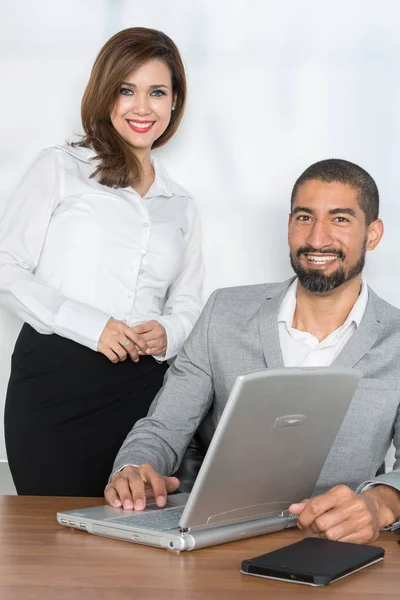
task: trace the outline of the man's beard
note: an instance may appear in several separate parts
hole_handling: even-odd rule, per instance
[[[336,255],[343,261],[346,257],[342,250],[317,250],[309,246],[300,247],[296,252],[295,257],[290,252],[290,259],[291,265],[297,276],[302,287],[307,291],[314,293],[325,293],[330,292],[361,273],[365,265],[366,249],[366,238],[363,243],[363,247],[359,258],[356,264],[351,267],[346,274],[342,263],[332,274],[328,275],[318,270],[303,268],[300,262],[300,255],[305,253],[310,254],[316,253]]]

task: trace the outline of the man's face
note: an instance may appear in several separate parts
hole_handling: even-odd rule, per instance
[[[329,183],[317,180],[310,180],[299,186],[296,199],[289,220],[289,241],[291,265],[296,273],[303,288],[314,293],[325,293],[333,290],[361,273],[365,262],[366,251],[375,248],[382,234],[382,222],[378,219],[367,227],[364,213],[358,203],[358,191],[349,185],[337,182]]]

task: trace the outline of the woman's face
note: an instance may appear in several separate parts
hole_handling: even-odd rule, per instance
[[[110,118],[115,130],[136,150],[141,152],[150,150],[154,141],[160,137],[169,124],[174,103],[172,87],[171,72],[164,62],[154,59],[145,63],[137,69],[131,72],[121,84],[118,98],[111,112]]]

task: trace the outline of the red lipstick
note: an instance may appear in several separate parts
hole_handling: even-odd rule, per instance
[[[134,120],[136,121],[131,120],[127,120],[127,122],[130,128],[137,133],[145,133],[149,131],[152,127],[154,125],[154,121],[144,121]],[[135,123],[139,124],[140,122],[140,126],[136,126],[132,124]]]

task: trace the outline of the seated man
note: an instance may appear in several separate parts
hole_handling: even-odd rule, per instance
[[[218,422],[237,376],[251,371],[282,366],[325,366],[333,364],[358,368],[364,375],[318,479],[313,498],[291,506],[291,512],[299,515],[298,524],[326,538],[354,542],[369,542],[377,537],[381,528],[392,525],[400,514],[400,311],[379,298],[361,278],[366,254],[377,246],[383,234],[383,223],[378,217],[379,197],[376,184],[369,174],[356,165],[343,160],[331,159],[314,164],[301,175],[293,188],[289,221],[290,260],[297,277],[283,283],[255,285],[217,290],[211,296],[201,316],[166,378],[165,384],[152,406],[148,417],[138,422],[127,437],[116,459],[112,478],[105,491],[106,500],[112,505],[139,510],[145,508],[146,494],[153,493],[158,506],[165,505],[167,493],[175,490],[179,484],[178,478],[170,477],[178,468],[190,439],[211,405],[214,425]],[[393,472],[375,476],[393,439],[396,450],[396,460]]]

